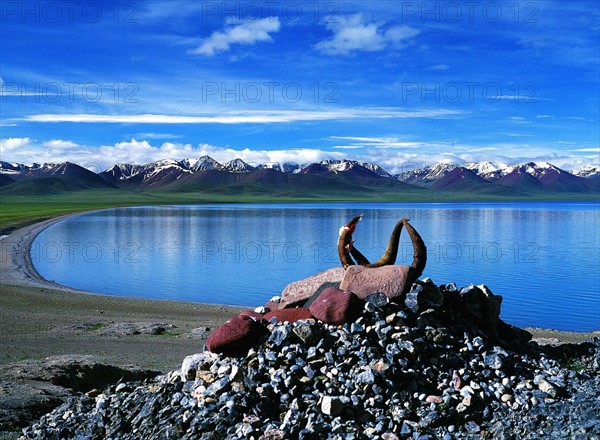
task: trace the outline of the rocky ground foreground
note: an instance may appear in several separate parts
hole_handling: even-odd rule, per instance
[[[152,378],[122,381],[69,400],[22,431],[25,438],[185,438],[216,439],[234,438],[277,439],[441,439],[484,438],[507,439],[600,439],[600,340],[596,338],[585,343],[542,346],[530,341],[530,333],[499,321],[499,301],[486,289],[472,286],[459,290],[453,285],[438,286],[427,280],[417,283],[401,304],[391,303],[382,293],[368,295],[358,318],[339,326],[311,319],[294,322],[264,323],[264,333],[243,356],[233,357],[205,352],[186,357],[180,369]]]

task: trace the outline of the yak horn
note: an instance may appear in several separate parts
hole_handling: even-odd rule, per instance
[[[414,270],[412,275],[414,279],[419,278],[422,274],[426,265],[427,257],[427,249],[421,237],[415,229],[409,223],[409,218],[402,218],[396,225],[390,237],[386,250],[380,259],[374,263],[369,263],[368,259],[356,248],[353,245],[352,235],[358,223],[362,219],[362,215],[358,215],[351,220],[339,229],[338,252],[341,263],[344,268],[355,264],[351,257],[352,256],[359,265],[372,268],[395,264],[397,256],[401,232],[403,227],[405,226],[411,239],[414,251],[413,260],[411,266]]]
[[[387,265],[394,265],[397,257],[398,250],[401,231],[404,224],[408,219],[404,218],[396,224],[388,242],[387,248],[381,258],[374,263],[364,265],[367,267],[379,267]]]
[[[369,266],[370,264],[369,260],[353,245],[352,246],[350,252],[352,257],[353,257],[357,264],[363,266]]]
[[[351,220],[345,225],[341,227],[339,231],[338,248],[338,254],[343,267],[345,268],[351,265],[354,265],[354,263],[350,256],[353,248],[352,241],[352,234],[355,229],[357,224],[362,218],[362,214],[355,217]]]
[[[423,272],[426,265],[427,257],[427,249],[421,237],[418,233],[408,222],[409,219],[404,219],[400,221],[405,225],[412,242],[414,251],[413,260],[411,266],[414,270],[413,276],[415,280],[420,277]]]

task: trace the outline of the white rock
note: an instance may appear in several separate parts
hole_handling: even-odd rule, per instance
[[[205,363],[209,362],[215,359],[217,356],[212,353],[208,352],[204,352],[202,353],[194,354],[186,357],[183,361],[181,368],[181,376],[183,380],[194,380],[198,366]]]
[[[338,416],[344,410],[344,405],[338,398],[330,396],[323,396],[321,402],[321,410],[324,414],[333,416],[334,417]]]

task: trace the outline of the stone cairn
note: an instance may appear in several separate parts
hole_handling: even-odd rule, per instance
[[[119,383],[98,396],[73,398],[23,431],[24,438],[205,439],[417,439],[494,438],[501,439],[544,438],[600,438],[600,378],[600,343],[596,341],[557,354],[544,351],[529,341],[532,335],[500,320],[501,297],[493,294],[486,286],[470,286],[459,289],[453,284],[437,285],[427,278],[411,282],[405,266],[369,267],[350,265],[345,268],[335,268],[290,285],[263,307],[241,313],[218,328],[207,340],[207,351],[186,357],[180,369],[150,381]],[[565,353],[578,361],[577,368],[564,364]]]

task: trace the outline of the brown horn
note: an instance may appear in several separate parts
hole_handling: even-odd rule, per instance
[[[412,242],[414,251],[413,260],[411,267],[414,268],[414,281],[421,276],[423,272],[426,265],[427,259],[427,249],[420,235],[408,222],[409,219],[403,219],[402,221],[405,225]]]
[[[352,244],[351,250],[351,252],[350,250],[352,256],[355,260],[358,265],[365,266],[369,266],[370,264],[369,260],[353,245]]]
[[[355,228],[357,223],[362,219],[362,214],[355,217],[346,224],[340,228],[339,232],[338,247],[338,254],[343,267],[345,268],[356,263],[351,259],[350,254],[352,248],[352,234]]]
[[[374,263],[366,265],[366,267],[380,267],[386,265],[394,265],[397,257],[400,236],[403,226],[406,219],[401,219],[396,225],[391,235],[386,249],[384,253],[380,259]]]

